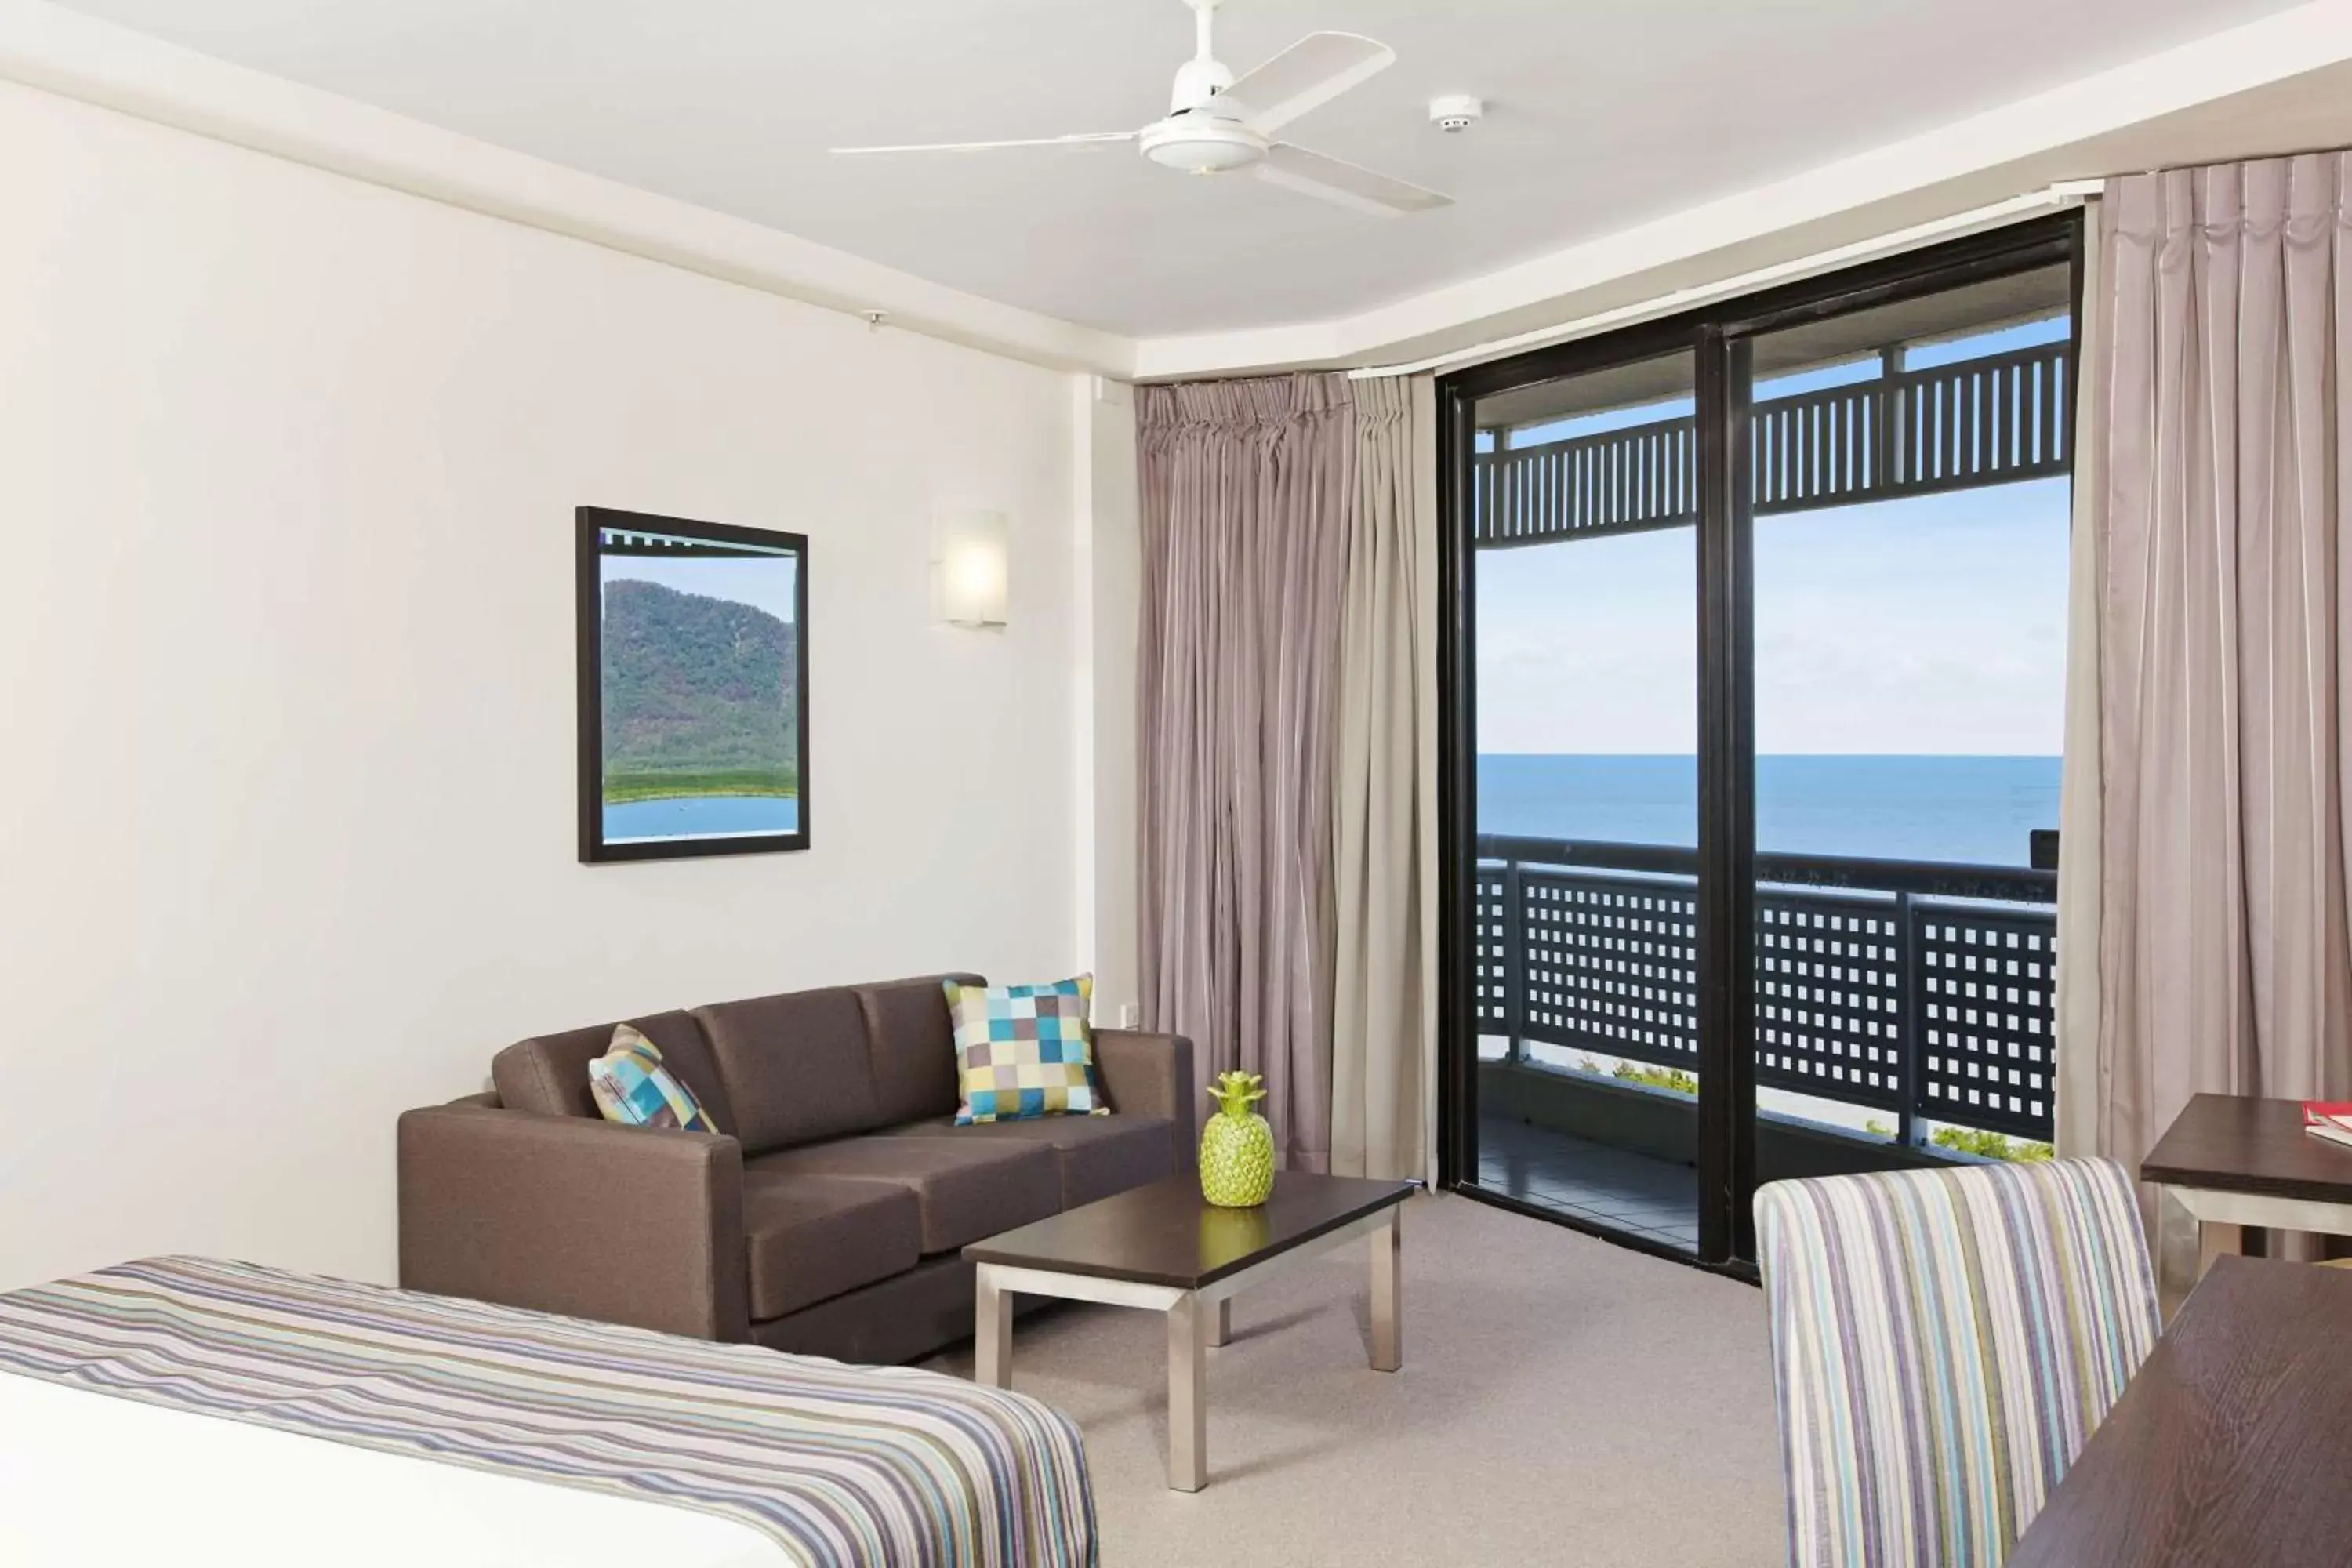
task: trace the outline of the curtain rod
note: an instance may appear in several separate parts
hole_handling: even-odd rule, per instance
[[[2204,158],[2189,163],[2161,165],[2135,173],[2151,175],[2278,162],[2287,162],[2305,157],[2340,156],[2352,152],[2352,147],[2338,144],[2250,154],[2233,158]]]
[[[1932,241],[1997,226],[2032,214],[2082,205],[2096,199],[2105,184],[2101,180],[2057,182],[2043,189],[1881,236],[1745,272],[1713,283],[1694,286],[1572,321],[1406,363],[1351,369],[1347,374],[1356,380],[1400,377],[1455,367],[1596,334],[1601,331],[1661,317],[1770,286],[1919,247]]]

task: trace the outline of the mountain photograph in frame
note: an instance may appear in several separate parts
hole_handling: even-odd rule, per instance
[[[806,649],[807,543],[803,535],[587,507],[577,511],[580,858],[591,862],[802,849],[809,846]]]

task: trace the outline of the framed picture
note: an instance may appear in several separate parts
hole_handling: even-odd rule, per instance
[[[594,508],[580,508],[576,524],[580,858],[592,862],[803,849],[808,847],[807,540],[802,535]]]

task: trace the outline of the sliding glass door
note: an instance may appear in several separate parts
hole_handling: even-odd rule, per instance
[[[1748,501],[1754,559],[1755,925],[1753,974],[1759,1180],[1833,1167],[1915,1165],[1948,1151],[1995,1158],[2046,1158],[2050,1146],[2049,1024],[2054,990],[2055,871],[2033,868],[2033,837],[2058,828],[2071,486],[2067,384],[2072,364],[2073,271],[2063,260],[1759,334],[1743,345],[1749,405]]]
[[[1472,413],[1480,544],[1474,557],[1476,626],[1475,892],[1486,970],[1477,983],[1477,1068],[1467,1086],[1475,1106],[1478,1184],[1517,1201],[1670,1250],[1697,1249],[1695,873],[1698,824],[1694,355],[1687,350],[1572,374],[1476,401]]]
[[[1445,1161],[1461,1188],[1643,1247],[1739,1270],[1753,1266],[1749,1201],[1759,1180],[1942,1162],[2046,1156],[2077,228],[2069,215],[1471,371],[1441,381],[1447,533]]]

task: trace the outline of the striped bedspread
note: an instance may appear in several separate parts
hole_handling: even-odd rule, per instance
[[[860,1367],[223,1261],[173,1257],[135,1262],[0,1296],[0,1370],[89,1391],[277,1427],[328,1440],[698,1510],[736,1520],[770,1536],[791,1563],[822,1568],[1091,1568],[1096,1562],[1092,1498],[1079,1434],[1066,1418],[1030,1398],[918,1370]]]

